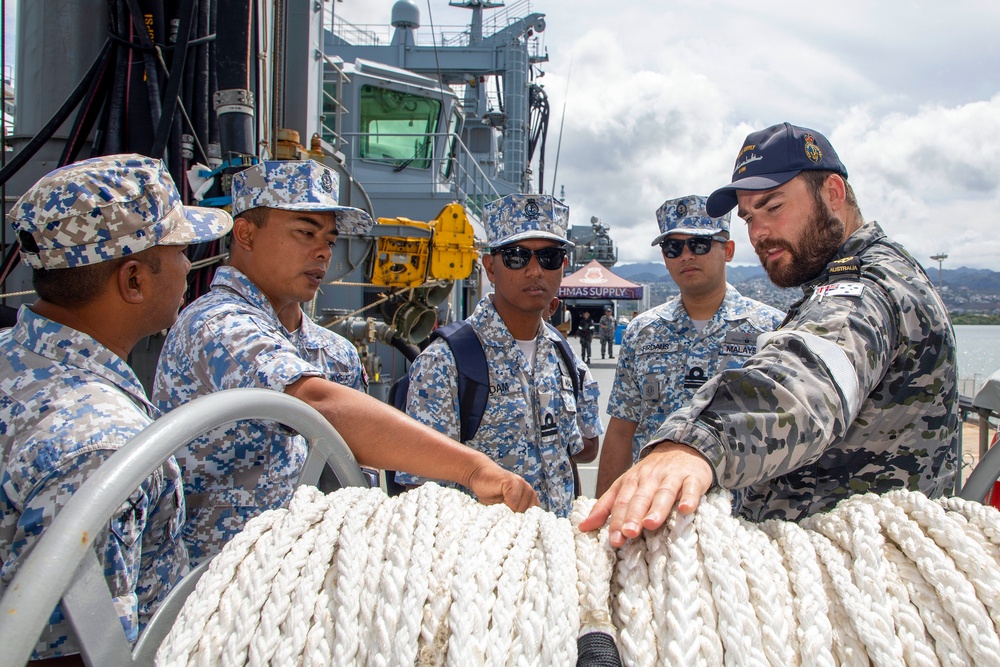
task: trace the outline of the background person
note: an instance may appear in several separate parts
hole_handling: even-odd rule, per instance
[[[604,314],[599,322],[599,334],[601,346],[601,356],[603,360],[606,354],[608,359],[614,359],[614,338],[617,324],[612,313],[611,307],[607,307]]]
[[[570,457],[589,462],[596,456],[596,447],[586,446],[578,420],[571,376],[577,369],[567,368],[556,346],[557,333],[542,324],[560,284],[566,264],[568,207],[549,195],[512,194],[485,205],[488,248],[481,260],[495,291],[484,297],[468,320],[485,350],[489,370],[490,396],[483,419],[474,437],[464,444],[485,453],[506,469],[523,477],[536,491],[542,508],[567,517],[574,497],[574,478]],[[459,417],[455,360],[446,342],[435,340],[412,363],[406,413],[452,438],[459,438]],[[415,476],[398,473],[395,479],[404,486],[422,482]]]
[[[221,237],[233,223],[225,211],[184,206],[163,162],[134,154],[105,156],[68,165],[44,176],[19,199],[8,216],[20,243],[21,258],[32,270],[32,283],[39,297],[33,305],[20,307],[16,326],[0,334],[0,549],[0,595],[5,591],[27,554],[72,495],[108,458],[159,416],[125,359],[140,339],[171,326],[182,304],[191,265],[184,252],[187,245]],[[188,569],[187,553],[179,536],[185,510],[179,467],[172,456],[135,490],[93,542],[127,640],[133,643],[157,606]],[[34,660],[78,654],[81,648],[60,606],[56,606],[31,655]]]
[[[624,471],[638,460],[640,448],[654,435],[668,414],[682,407],[708,379],[724,368],[738,368],[757,351],[757,337],[781,324],[783,312],[742,295],[726,281],[726,264],[734,258],[735,242],[729,238],[729,214],[711,219],[705,211],[706,197],[692,195],[667,201],[655,212],[660,232],[651,245],[660,245],[666,267],[681,294],[635,318],[629,324],[622,339],[614,383],[607,409],[610,419],[601,454],[596,493],[601,496]]]
[[[743,490],[742,515],[754,521],[776,518],[795,520],[830,509],[849,494],[910,489],[936,498],[954,487],[959,431],[954,334],[942,301],[921,266],[874,222],[865,222],[847,179],[847,171],[827,139],[816,131],[783,123],[749,135],[738,153],[731,183],[709,196],[707,214],[719,217],[736,206],[768,276],[779,287],[803,286],[804,297],[791,308],[783,326],[760,339],[757,354],[739,369],[724,371],[704,384],[687,406],[671,414],[643,451],[644,458],[614,482],[579,529],[595,529],[610,517],[610,540],[615,545],[663,523],[676,502],[681,512],[691,513],[711,485]]]
[[[218,270],[210,291],[186,308],[166,339],[157,370],[152,398],[166,412],[201,396],[226,389],[246,387],[280,390],[313,406],[340,432],[362,465],[386,469],[404,469],[457,482],[473,489],[483,503],[505,502],[514,509],[523,509],[535,502],[534,493],[521,479],[500,469],[489,458],[448,439],[369,396],[327,379],[328,369],[320,358],[303,351],[302,338],[313,327],[295,305],[313,299],[325,276],[338,233],[363,233],[374,223],[364,211],[337,204],[338,176],[334,171],[313,161],[263,162],[234,175],[232,184],[234,220],[229,265]],[[216,553],[256,514],[287,504],[306,458],[306,444],[300,436],[271,422],[245,420],[225,425],[194,441],[178,454],[187,491],[188,515],[183,534],[193,566]]]
[[[591,318],[589,311],[584,310],[581,315],[581,318],[577,326],[580,342],[581,356],[583,361],[589,364],[591,360],[592,341],[594,329],[594,323]]]

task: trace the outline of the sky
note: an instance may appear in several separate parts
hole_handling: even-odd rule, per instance
[[[564,191],[573,224],[585,224],[595,215],[609,226],[622,263],[661,261],[657,249],[649,245],[657,233],[654,211],[667,199],[692,194],[707,194],[730,181],[736,154],[747,134],[785,120],[826,134],[846,166],[865,220],[875,220],[927,268],[938,268],[929,256],[945,252],[944,268],[1000,268],[1000,3],[993,0],[841,0],[835,3],[786,0],[534,0],[529,10],[546,14],[546,30],[539,35],[551,61],[540,66],[551,110],[544,191]],[[422,31],[467,23],[472,13],[441,0],[414,0],[421,12]],[[387,23],[394,0],[343,0],[334,11],[354,24]],[[737,264],[757,264],[741,220],[732,218]],[[526,11],[528,2],[507,2]]]

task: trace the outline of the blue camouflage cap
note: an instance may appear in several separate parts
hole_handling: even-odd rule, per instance
[[[347,234],[363,234],[373,226],[373,220],[367,212],[357,208],[339,205],[339,174],[331,168],[312,160],[298,161],[267,161],[259,163],[234,175],[232,183],[232,209],[234,217],[253,208],[263,207],[291,211],[334,212],[337,222],[337,232]]]
[[[7,216],[19,238],[22,261],[34,269],[63,269],[95,264],[140,252],[157,245],[184,245],[212,240],[223,236],[232,227],[232,217],[221,209],[185,206],[163,161],[135,154],[123,154],[98,157],[74,163],[50,172],[28,189],[14,205]]]
[[[531,194],[511,194],[487,203],[484,207],[484,213],[487,218],[486,226],[488,248],[495,249],[522,240],[537,238],[557,241],[565,245],[574,245],[567,240],[568,215],[569,211],[567,206],[551,195]]]
[[[814,130],[789,124],[785,122],[748,135],[736,159],[731,183],[716,190],[708,197],[707,210],[710,215],[719,216],[733,209],[738,203],[736,191],[741,190],[759,191],[772,189],[784,184],[805,170],[823,170],[835,172],[847,179],[847,170],[825,136]]]
[[[725,215],[716,218],[710,217],[706,211],[707,196],[689,195],[681,198],[667,200],[657,209],[656,216],[659,227],[661,233],[650,244],[654,246],[662,242],[666,237],[672,234],[685,234],[695,236],[713,236],[723,232],[730,233],[730,215],[727,211]]]

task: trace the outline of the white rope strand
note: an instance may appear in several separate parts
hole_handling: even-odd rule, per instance
[[[825,667],[833,667],[836,663],[833,654],[833,630],[830,621],[829,600],[822,582],[822,574],[816,554],[808,537],[808,533],[796,524],[773,520],[769,520],[760,525],[760,529],[771,538],[783,557],[782,563],[774,563],[775,567],[785,566],[792,593],[793,612],[799,648],[799,663]]]
[[[740,519],[740,533],[746,541],[746,549],[739,550],[742,565],[749,586],[751,607],[755,610],[758,624],[761,629],[763,648],[768,664],[795,666],[799,664],[797,641],[794,631],[794,615],[789,581],[786,570],[773,564],[782,562],[782,553],[775,548],[764,532]]]
[[[594,505],[593,499],[578,499],[568,521],[536,508],[519,515],[502,506],[484,507],[460,492],[429,484],[392,499],[377,489],[347,489],[325,496],[309,486],[297,490],[288,508],[260,514],[212,561],[157,654],[157,665],[301,664],[306,665],[576,665],[578,636],[602,632],[616,640],[624,665],[908,665],[923,667],[1000,664],[1000,512],[956,498],[934,501],[912,492],[854,496],[830,511],[795,524],[772,520],[756,525],[731,516],[730,492],[712,491],[693,515],[672,514],[660,530],[647,531],[618,551],[610,547],[607,528],[583,534],[575,528]]]

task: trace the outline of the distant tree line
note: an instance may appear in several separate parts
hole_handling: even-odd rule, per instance
[[[950,315],[953,325],[1000,325],[1000,316],[974,313],[959,313],[951,312]]]

